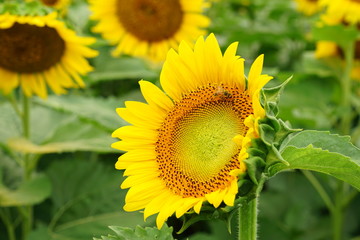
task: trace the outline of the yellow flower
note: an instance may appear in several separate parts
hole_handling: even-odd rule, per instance
[[[41,0],[41,2],[45,5],[56,8],[62,8],[66,6],[70,3],[70,0]]]
[[[71,0],[38,0],[39,1],[43,4],[47,6],[52,7],[57,9],[61,9],[69,5]],[[26,2],[31,2],[36,1],[36,0],[26,0]]]
[[[320,2],[323,6],[327,7],[326,13],[327,17],[329,20],[328,21],[334,20],[335,21],[340,21],[338,20],[344,21],[351,24],[356,24],[360,23],[360,1],[358,0],[320,0]]]
[[[338,57],[342,59],[344,59],[344,54],[341,48],[335,42],[329,41],[318,41],[316,44],[315,57],[320,59],[321,58]],[[355,80],[356,80],[360,81],[360,42],[358,39],[355,43],[354,59],[354,63],[353,68],[351,73],[351,77]],[[344,16],[340,17],[336,17],[332,16],[328,11],[326,14],[322,15],[321,19],[320,26],[327,25],[336,25],[343,24],[347,25],[348,23],[343,18]]]
[[[243,160],[248,157],[246,150],[250,145],[251,139],[259,137],[257,121],[266,115],[259,102],[259,91],[272,77],[262,74],[263,55],[259,56],[252,65],[247,80],[244,74],[244,60],[236,55],[237,43],[230,44],[223,56],[215,37],[212,33],[205,41],[203,37],[198,38],[193,50],[186,42],[181,42],[178,53],[173,49],[169,51],[160,76],[160,82],[164,92],[150,82],[140,80],[140,87],[147,104],[133,101],[125,102],[126,107],[117,109],[117,113],[132,125],[122,127],[113,132],[113,136],[122,140],[113,144],[112,147],[127,152],[120,156],[116,164],[116,169],[125,169],[124,175],[129,177],[122,183],[121,188],[130,188],[127,194],[124,209],[129,212],[144,209],[144,218],[157,213],[157,225],[160,229],[166,219],[174,213],[179,217],[191,209],[198,213],[205,201],[217,207],[223,202],[231,207],[238,191],[237,174],[246,172],[246,166]]]
[[[84,87],[84,83],[80,76],[88,73],[92,68],[84,57],[93,57],[97,55],[97,51],[91,49],[85,46],[94,42],[94,38],[78,37],[75,32],[67,28],[64,23],[56,19],[57,15],[54,13],[44,16],[21,16],[5,13],[0,16],[0,89],[6,94],[10,93],[16,87],[21,86],[23,92],[28,96],[35,94],[43,98],[47,96],[47,85],[57,94],[61,94],[66,93],[65,88],[71,88]]]
[[[297,4],[297,7],[298,11],[304,13],[304,14],[309,16],[319,12],[324,8],[320,5],[318,0],[295,0]]]
[[[321,59],[321,58],[338,57],[342,59],[344,58],[344,55],[341,49],[335,42],[327,41],[320,41],[316,43],[315,57]],[[357,41],[355,44],[354,61],[354,65],[351,74],[352,79],[359,81],[360,81],[360,41]]]
[[[123,54],[145,57],[155,61],[161,61],[165,59],[167,51],[171,48],[177,48],[179,42],[183,40],[192,42],[199,36],[204,34],[204,30],[209,24],[209,19],[202,14],[203,8],[206,4],[203,0],[111,0],[105,1],[101,0],[90,0],[90,7],[93,13],[92,18],[100,22],[92,29],[96,32],[102,33],[103,37],[108,40],[113,44],[117,46],[113,53],[116,56]]]

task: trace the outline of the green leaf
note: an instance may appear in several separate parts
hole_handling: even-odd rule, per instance
[[[115,58],[110,55],[111,50],[108,48],[100,48],[100,54],[95,60],[94,58],[95,71],[89,74],[89,80],[90,84],[102,81],[116,80],[139,79],[137,80],[146,79],[152,79],[158,76],[157,70],[153,70],[149,68],[143,60],[136,58],[125,57],[119,58]]]
[[[346,26],[342,24],[338,25],[336,25],[332,26],[328,25],[320,27],[316,27],[312,29],[313,37],[314,39],[320,41],[329,41],[334,42],[338,44],[343,47],[353,42],[357,39],[358,33],[358,32],[355,25]]]
[[[21,137],[8,139],[8,145],[13,149],[19,152],[28,153],[44,154],[47,153],[59,153],[63,152],[82,151],[107,152],[115,152],[110,146],[116,140],[110,137],[110,133],[102,130],[91,124],[87,124],[78,120],[75,116],[71,116],[54,130],[51,136],[40,144],[37,144],[27,139]]]
[[[73,114],[85,121],[91,123],[108,131],[111,132],[123,125],[127,125],[127,123],[118,116],[115,109],[124,106],[124,99],[108,98],[100,98],[72,95],[68,95],[66,96],[49,96],[47,100],[45,101],[41,99],[35,99],[36,103],[61,112],[64,112]]]
[[[109,228],[113,230],[116,234],[116,236],[112,235],[110,235],[106,237],[104,236],[100,239],[96,238],[93,239],[95,240],[99,240],[103,239],[104,240],[110,239],[119,240],[151,240],[155,239],[160,240],[173,240],[172,233],[172,227],[167,227],[165,224],[160,230],[154,227],[152,228],[148,227],[144,228],[138,226],[134,229],[125,227],[115,226],[110,226]]]
[[[46,176],[42,175],[38,175],[32,179],[21,184],[17,190],[11,190],[0,184],[0,206],[4,207],[8,207],[28,205],[33,205],[41,202],[51,195],[51,184],[49,180]]]
[[[77,151],[116,152],[109,146],[116,140],[111,137],[111,131],[105,130],[97,124],[84,119],[80,119],[72,114],[36,105],[32,107],[30,115],[30,123],[31,129],[30,140],[22,138],[22,127],[20,123],[18,115],[14,111],[9,104],[2,104],[0,107],[1,116],[0,114],[0,144],[6,147],[10,147],[17,151],[25,153],[36,153],[38,154]],[[115,118],[120,119],[115,113]]]
[[[292,169],[300,169],[316,171],[330,175],[348,183],[360,190],[360,150],[351,143],[350,138],[331,134],[327,132],[311,131],[304,131],[298,134],[297,134],[281,147],[281,154],[284,160],[288,162],[289,166],[279,163],[268,168],[268,173],[270,177],[281,171]]]
[[[251,157],[243,161],[246,163],[247,171],[251,180],[256,184],[258,184],[259,180],[260,180],[261,176],[266,164],[262,158],[255,156],[253,157]]]
[[[88,153],[79,153],[77,156],[85,155],[80,159],[54,159],[46,172],[51,180],[53,187],[53,191],[50,199],[52,207],[48,217],[52,219],[48,231],[52,238],[50,239],[67,240],[83,240],[90,239],[94,236],[98,236],[112,233],[107,227],[111,225],[117,225],[127,227],[134,227],[140,224],[146,226],[155,224],[152,218],[144,222],[142,213],[138,212],[125,212],[122,208],[127,190],[118,188],[123,179],[122,172],[115,170],[113,164],[117,160],[115,155],[113,161],[96,161],[89,159]]]
[[[285,87],[290,81],[292,78],[292,76],[291,76],[282,83],[280,85],[270,88],[263,88],[261,92],[262,92],[262,101],[266,108],[266,106],[265,102],[268,103],[270,102],[278,104],[277,103],[279,102],[280,96]]]

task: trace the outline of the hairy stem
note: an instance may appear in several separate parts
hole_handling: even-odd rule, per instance
[[[23,133],[23,137],[27,139],[31,138],[30,137],[30,100],[24,93],[23,98],[23,110],[22,115]],[[24,240],[26,239],[32,228],[33,222],[33,206],[29,205],[31,206],[24,206],[23,209],[22,236]],[[23,181],[28,181],[30,180],[33,168],[31,162],[30,155],[26,153],[23,155],[24,161],[24,170]]]
[[[240,207],[238,211],[239,217],[239,227],[238,240],[256,240],[257,238],[257,203],[258,199],[254,198],[249,201],[246,202]]]
[[[335,203],[333,211],[331,211],[332,217],[333,240],[340,240],[342,239],[343,219],[343,214],[344,210],[343,205],[344,189],[345,183],[341,181],[338,181],[338,184],[335,195]]]

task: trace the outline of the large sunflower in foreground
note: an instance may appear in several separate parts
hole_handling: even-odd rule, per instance
[[[6,13],[0,15],[0,89],[6,94],[10,93],[16,87],[21,86],[24,93],[28,96],[35,94],[43,98],[47,96],[47,85],[57,94],[62,94],[66,92],[65,88],[72,88],[83,87],[84,83],[80,76],[88,73],[92,68],[84,57],[93,57],[97,55],[97,51],[91,49],[86,46],[94,42],[94,38],[81,37],[77,36],[74,31],[67,28],[64,23],[56,19],[57,15],[54,13],[44,16],[19,16]]]
[[[113,137],[122,139],[112,145],[114,148],[128,152],[120,156],[116,164],[116,169],[125,169],[124,175],[129,177],[122,183],[121,188],[130,188],[127,194],[124,209],[129,212],[144,209],[144,218],[157,213],[157,227],[161,227],[166,219],[174,213],[179,217],[192,208],[198,214],[205,200],[217,208],[223,201],[227,205],[232,206],[238,190],[237,175],[246,171],[246,164],[242,161],[248,157],[247,150],[251,143],[251,139],[258,137],[258,120],[264,117],[265,113],[259,102],[259,91],[272,77],[262,74],[263,55],[257,58],[251,68],[247,80],[244,74],[244,59],[236,56],[237,42],[230,45],[223,56],[214,35],[210,35],[206,40],[201,37],[197,40],[193,50],[186,42],[182,42],[177,53],[173,50],[169,51],[160,76],[160,82],[164,92],[150,82],[140,80],[140,87],[147,104],[131,101],[125,103],[126,107],[117,109],[118,114],[132,125],[119,128],[113,133]]]
[[[303,13],[306,15],[312,15],[322,10],[323,7],[319,4],[319,0],[295,0],[297,4],[297,7],[298,11]]]
[[[321,4],[325,6],[327,9],[327,14],[329,17],[329,22],[332,18],[334,21],[338,21],[340,19],[348,23],[352,24],[356,24],[360,23],[360,1],[358,0],[320,0]]]
[[[93,13],[92,19],[99,20],[99,24],[92,29],[96,32],[102,33],[103,37],[108,40],[113,44],[117,46],[113,53],[116,56],[123,54],[146,57],[156,61],[161,61],[165,59],[167,51],[171,48],[177,48],[180,41],[184,40],[192,42],[200,36],[204,34],[204,30],[209,24],[209,19],[202,15],[204,4],[204,0],[110,0],[106,1],[100,0],[89,0],[91,9]]]

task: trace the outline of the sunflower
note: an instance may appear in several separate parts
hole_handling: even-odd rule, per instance
[[[327,7],[326,13],[329,17],[329,22],[332,18],[335,21],[341,20],[347,23],[353,24],[357,24],[360,23],[360,1],[358,0],[319,0],[322,2],[320,2],[323,6]]]
[[[130,188],[126,196],[124,210],[129,211],[144,209],[144,218],[158,213],[156,224],[160,229],[166,219],[174,213],[179,217],[192,208],[198,214],[205,201],[217,208],[223,201],[226,205],[232,206],[238,190],[237,184],[238,174],[246,172],[246,164],[242,161],[248,157],[247,150],[251,143],[251,139],[259,137],[258,122],[265,114],[259,100],[259,91],[272,77],[262,74],[263,55],[257,58],[251,67],[247,81],[244,74],[244,60],[236,55],[237,43],[230,44],[223,56],[215,37],[212,33],[205,41],[202,36],[197,40],[193,49],[184,41],[180,43],[178,54],[173,48],[169,51],[160,76],[160,82],[164,92],[150,82],[140,80],[140,87],[147,104],[133,101],[125,102],[126,107],[117,109],[117,114],[132,125],[122,127],[113,132],[113,136],[122,140],[113,144],[112,147],[127,152],[118,158],[115,168],[125,170],[124,175],[128,176],[121,186],[123,188]]]
[[[344,60],[344,56],[343,52],[340,47],[335,42],[325,41],[320,41],[316,43],[315,57],[321,59],[321,58],[338,57]],[[354,60],[354,64],[353,68],[351,72],[351,77],[355,80],[360,81],[360,41],[357,41],[355,44]]]
[[[38,0],[39,1],[44,5],[58,9],[61,9],[67,6],[68,5],[69,5],[71,0]],[[36,1],[36,0],[26,0],[26,2],[31,2]]]
[[[335,43],[336,42],[328,41],[318,41],[316,44],[315,57],[320,59],[323,58],[340,57],[338,58],[344,59],[344,54],[340,46]],[[360,81],[360,40],[355,41],[354,57],[354,61],[353,68],[351,72],[351,77],[355,80],[356,80]],[[334,25],[343,24],[348,25],[348,21],[347,23],[344,19],[338,18],[333,18],[332,15],[327,12],[327,13],[323,15],[321,19],[322,21],[321,26],[322,24],[329,25]]]
[[[181,40],[192,42],[199,36],[204,34],[204,30],[209,24],[209,19],[202,14],[203,8],[206,4],[203,0],[164,0],[160,1],[156,0],[110,0],[106,1],[98,0],[89,0],[90,8],[93,12],[92,19],[100,21],[93,29],[94,32],[102,33],[103,37],[108,40],[113,44],[117,46],[113,53],[116,56],[123,54],[145,57],[155,61],[161,61],[165,59],[167,51],[171,48],[176,48]]]
[[[97,51],[91,49],[85,46],[94,42],[94,38],[81,37],[77,36],[75,32],[65,27],[64,23],[56,19],[57,14],[53,13],[43,16],[19,16],[6,13],[0,15],[0,75],[2,80],[0,80],[0,89],[6,94],[10,93],[16,87],[21,86],[24,93],[29,97],[34,94],[46,99],[47,93],[46,83],[56,94],[61,94],[66,93],[65,88],[71,88],[84,87],[84,83],[80,76],[88,73],[92,68],[84,57],[93,57],[97,55]]]
[[[69,5],[70,1],[71,0],[41,0],[42,3],[47,6],[53,7],[59,9],[63,8],[68,5]]]
[[[298,11],[304,13],[304,14],[309,16],[321,11],[322,10],[322,6],[319,4],[319,0],[295,0],[297,4],[297,7]]]

